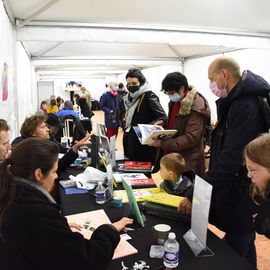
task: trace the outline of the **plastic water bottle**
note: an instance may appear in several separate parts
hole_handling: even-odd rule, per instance
[[[87,160],[88,155],[87,154],[86,150],[84,148],[81,154],[81,157],[83,161]]]
[[[164,250],[163,263],[165,267],[170,268],[175,268],[178,266],[179,260],[179,244],[176,239],[175,233],[171,232],[170,232],[167,240],[165,241],[164,246]]]
[[[96,199],[96,203],[99,204],[104,204],[106,200],[105,189],[103,186],[101,180],[100,182],[99,180],[98,185],[95,190]]]

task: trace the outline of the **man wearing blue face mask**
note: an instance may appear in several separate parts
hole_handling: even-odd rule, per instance
[[[159,147],[164,150],[165,154],[172,152],[178,152],[183,156],[186,162],[186,166],[185,170],[192,170],[198,175],[203,176],[205,171],[204,144],[204,130],[206,122],[210,115],[210,110],[207,100],[193,87],[188,85],[187,78],[179,72],[174,72],[166,75],[166,76],[162,82],[162,89],[168,96],[170,100],[169,104],[168,129],[176,129],[179,131],[171,138],[156,141],[152,146]]]
[[[208,71],[208,77],[210,81],[210,89],[216,96],[221,97],[216,101],[217,107],[218,122],[212,133],[210,165],[209,169],[204,178],[208,182],[213,185],[213,189],[210,210],[209,222],[215,225],[226,233],[224,238],[227,243],[250,262],[256,265],[256,252],[254,243],[255,235],[252,216],[256,213],[256,207],[249,195],[250,185],[246,169],[243,163],[243,149],[247,144],[261,133],[266,132],[266,124],[259,103],[258,96],[264,96],[269,94],[270,88],[269,84],[261,77],[247,70],[243,72],[241,77],[239,64],[232,58],[225,56],[221,56],[214,60],[210,65]],[[191,196],[180,204],[179,209],[182,213],[191,208]]]

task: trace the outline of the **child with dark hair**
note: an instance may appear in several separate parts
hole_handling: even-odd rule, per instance
[[[177,153],[171,153],[162,157],[160,161],[160,175],[164,181],[160,184],[160,188],[163,189],[168,193],[174,195],[185,196],[188,191],[191,186],[192,188],[195,178],[195,173],[192,171],[185,171],[186,165],[185,160],[181,154]]]

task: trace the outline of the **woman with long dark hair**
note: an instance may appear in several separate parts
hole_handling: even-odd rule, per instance
[[[115,249],[120,239],[118,231],[122,230],[126,224],[130,224],[132,220],[125,218],[111,225],[103,225],[97,228],[93,234],[90,240],[86,240],[80,233],[72,232],[65,217],[61,215],[61,208],[55,202],[49,193],[57,176],[58,152],[58,148],[56,144],[48,140],[35,137],[31,137],[24,140],[16,145],[12,150],[10,157],[3,161],[0,168],[0,253],[1,269],[25,269],[29,270],[34,269],[48,269],[53,270],[66,269],[105,269],[111,261]]]

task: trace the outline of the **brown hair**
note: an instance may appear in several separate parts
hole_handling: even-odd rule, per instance
[[[0,166],[0,226],[1,226],[3,219],[4,214],[7,207],[11,203],[15,196],[16,186],[16,182],[14,177],[21,177],[33,182],[37,182],[34,175],[36,169],[40,168],[45,177],[52,168],[58,157],[58,149],[57,145],[49,140],[35,137],[31,137],[26,139],[15,145],[15,146],[12,150],[10,157],[2,162]]]
[[[181,154],[177,153],[170,153],[166,155],[165,155],[161,158],[160,163],[161,164],[168,170],[172,171],[176,174],[177,180],[178,180],[181,175],[185,170],[186,164],[185,160]]]
[[[0,119],[0,131],[8,131],[9,129],[9,127],[6,120],[2,119]]]
[[[248,158],[249,159],[253,162],[261,166],[267,168],[270,172],[270,134],[266,133],[261,135],[253,140],[245,147],[244,152],[244,158]],[[261,196],[265,198],[267,194],[267,188],[266,190],[260,191],[256,185],[252,184],[251,190],[251,194],[253,199],[253,201],[256,196],[257,195]],[[269,180],[269,186],[270,184],[270,178]]]
[[[36,130],[37,127],[44,122],[45,122],[46,119],[44,115],[34,115],[25,119],[20,130],[21,135],[25,138],[32,137],[32,136]]]
[[[50,106],[56,106],[57,104],[56,99],[51,99],[50,102]]]

